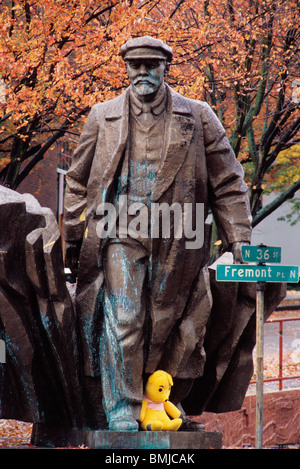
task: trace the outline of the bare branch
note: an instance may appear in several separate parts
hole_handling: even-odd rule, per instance
[[[292,186],[285,191],[279,194],[274,201],[265,206],[253,217],[252,226],[253,227],[254,227],[259,224],[259,223],[273,212],[279,207],[287,200],[293,198],[294,194],[300,189],[300,178],[299,180],[295,182]]]

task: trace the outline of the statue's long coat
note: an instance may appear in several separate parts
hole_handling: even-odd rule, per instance
[[[67,184],[65,200],[64,233],[66,242],[83,240],[80,257],[76,304],[83,348],[85,372],[90,376],[99,376],[99,343],[102,315],[101,288],[103,284],[102,255],[105,240],[99,238],[99,218],[95,210],[101,203],[114,201],[125,152],[128,133],[129,89],[115,99],[95,105],[88,116],[71,168],[67,174]],[[166,138],[167,144],[157,176],[153,194],[154,203],[204,203],[205,219],[211,207],[224,247],[238,241],[250,242],[251,224],[246,183],[243,179],[243,171],[232,150],[223,128],[213,111],[206,103],[182,97],[167,86]],[[210,231],[206,228],[203,247],[197,250],[185,248],[186,239],[170,239],[160,245],[159,250],[161,265],[157,279],[157,286],[150,293],[152,331],[146,371],[151,372],[161,366],[179,380],[201,379],[206,358],[204,342],[207,325],[211,324],[210,316],[212,304],[212,297],[209,272],[207,267],[210,249]],[[241,334],[253,312],[253,303],[251,313],[247,313],[239,330],[230,342],[225,370]]]

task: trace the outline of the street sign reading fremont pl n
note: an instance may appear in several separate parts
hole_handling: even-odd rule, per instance
[[[254,265],[240,264],[226,265],[218,264],[216,272],[216,280],[219,281],[256,282],[269,282],[292,283],[298,283],[299,279],[299,266],[294,266]]]

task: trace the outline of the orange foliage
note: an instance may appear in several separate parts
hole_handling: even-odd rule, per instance
[[[16,168],[18,157],[23,161],[35,158],[34,145],[37,152],[57,129],[80,132],[73,128],[93,104],[113,97],[128,85],[124,64],[119,55],[120,46],[132,36],[151,35],[165,40],[174,49],[174,58],[167,81],[173,88],[191,98],[207,100],[219,116],[227,130],[237,156],[243,161],[252,161],[257,184],[276,159],[277,152],[273,153],[274,139],[278,141],[290,125],[291,119],[299,118],[299,107],[288,105],[293,80],[299,77],[299,66],[298,62],[300,29],[299,17],[300,9],[299,1],[277,2],[270,0],[153,0],[104,0],[100,2],[96,0],[4,0],[0,14],[0,74],[6,85],[6,100],[0,104],[0,158],[9,156]],[[279,151],[284,150],[287,143],[299,136],[297,128],[283,144]],[[276,129],[269,146],[268,132],[272,132],[272,122]]]

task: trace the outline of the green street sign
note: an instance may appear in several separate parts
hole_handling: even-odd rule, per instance
[[[299,266],[277,266],[269,265],[263,266],[257,265],[235,264],[226,265],[224,264],[218,264],[216,268],[216,281],[222,281],[255,282],[267,282],[298,283],[299,279]]]
[[[244,262],[256,262],[277,263],[281,263],[281,247],[259,246],[247,246],[243,245],[242,248],[242,258]]]

